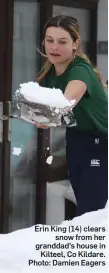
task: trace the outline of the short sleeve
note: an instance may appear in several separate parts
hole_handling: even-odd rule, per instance
[[[93,80],[91,68],[89,70],[87,67],[81,66],[74,66],[76,67],[72,67],[69,71],[68,74],[67,83],[68,83],[73,80],[78,80],[82,81],[86,84],[87,88],[87,91],[90,96],[92,92],[92,82]]]

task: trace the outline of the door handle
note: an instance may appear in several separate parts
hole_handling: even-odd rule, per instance
[[[4,115],[2,111],[2,114],[0,116],[0,120],[1,122],[5,121],[4,122],[6,121],[6,125],[5,129],[6,127],[5,136],[5,140],[10,142],[11,140],[11,119],[13,118],[17,118],[21,117],[15,114],[12,114],[12,112],[11,101],[8,101],[4,103],[4,113],[5,113]]]
[[[3,123],[5,126],[5,134],[4,138],[5,140],[10,142],[11,138],[11,119],[14,118],[18,118],[19,120],[20,116],[21,115],[12,114],[11,103],[11,101],[5,101],[7,102],[2,103],[4,102],[0,102],[0,143],[4,142],[3,141],[3,136],[4,132],[3,134],[4,127],[3,129]],[[3,122],[7,121],[6,122],[6,123]]]
[[[11,109],[11,101],[6,101],[3,106],[4,106],[4,113],[1,117],[1,120],[5,122],[6,120],[6,125],[4,122],[5,128],[5,140],[10,142],[11,136],[11,128],[10,123]]]
[[[11,101],[7,101],[6,103],[7,105],[8,119],[8,126],[7,139],[10,143],[11,140],[11,122],[10,118],[11,114]]]

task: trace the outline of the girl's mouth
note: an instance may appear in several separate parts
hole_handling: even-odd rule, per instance
[[[50,53],[51,56],[58,57],[61,55],[57,53]]]

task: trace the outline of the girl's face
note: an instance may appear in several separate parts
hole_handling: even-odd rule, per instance
[[[70,35],[67,31],[60,27],[48,27],[45,34],[44,44],[45,46],[45,51],[48,58],[51,63],[55,65],[55,64],[59,64],[72,60],[73,54],[73,50],[76,50],[78,46],[78,40],[75,42],[74,43]]]

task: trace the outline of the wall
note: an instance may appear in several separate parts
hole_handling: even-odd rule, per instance
[[[99,0],[98,9],[98,32],[97,37],[98,41],[108,41],[108,0]],[[98,54],[97,57],[97,63],[98,67],[100,70],[103,76],[104,82],[105,80],[105,83],[108,78],[108,56],[107,54],[105,55]]]
[[[60,6],[53,5],[53,16],[56,16],[61,14],[62,15],[67,15],[75,17],[78,21],[80,26],[80,33],[81,37],[82,47],[85,53],[86,52],[87,54],[86,44],[89,40],[89,29],[90,25],[89,16],[89,10],[85,9],[75,8],[74,7]],[[86,23],[87,21],[87,25]]]

